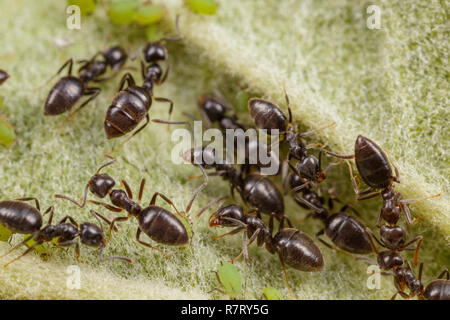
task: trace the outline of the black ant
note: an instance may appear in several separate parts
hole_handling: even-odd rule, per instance
[[[149,80],[144,84],[149,92],[152,92],[154,84],[160,85],[165,82],[168,76],[170,69],[169,65],[164,75],[159,62],[167,59],[168,55],[167,49],[163,42],[168,41],[179,41],[183,39],[183,36],[180,30],[179,25],[179,15],[177,15],[175,24],[177,32],[177,37],[165,37],[160,40],[147,43],[143,48],[142,52],[145,62],[151,64],[145,67],[144,68],[144,63],[141,61],[142,78]]]
[[[410,264],[407,260],[406,266],[397,267],[394,271],[394,284],[397,290],[397,292],[392,296],[391,300],[394,300],[399,293],[403,298],[408,299],[417,296],[419,300],[450,300],[450,289],[449,272],[447,268],[434,280],[429,283],[424,289],[421,279],[422,277],[423,263],[420,264],[418,277],[417,279],[413,272]],[[408,288],[410,292],[409,295],[403,291]],[[443,278],[446,274],[446,279]]]
[[[1,85],[10,77],[8,73],[5,71],[0,69],[0,85]]]
[[[356,260],[364,260],[378,265],[383,270],[394,270],[398,267],[403,266],[404,260],[400,254],[400,252],[407,250],[415,250],[414,259],[415,266],[418,262],[418,255],[421,244],[423,240],[423,236],[417,236],[406,243],[404,232],[401,227],[391,226],[385,226],[387,227],[381,234],[380,241],[368,227],[364,229],[369,238],[372,249],[372,251],[376,254],[377,258],[376,264],[373,260],[366,257],[357,257]],[[378,244],[387,249],[388,250],[380,251],[376,248],[373,238]],[[417,243],[415,248],[409,247],[412,243]]]
[[[292,169],[295,172],[303,179],[304,183],[321,183],[325,178],[326,173],[334,164],[330,164],[328,168],[322,171],[322,160],[321,162],[322,152],[334,157],[344,159],[352,159],[354,156],[336,154],[324,149],[321,144],[316,144],[321,147],[318,159],[312,155],[308,155],[308,150],[312,147],[305,144],[301,138],[311,135],[319,131],[327,128],[335,124],[335,122],[325,127],[305,132],[299,132],[293,123],[292,111],[291,111],[289,98],[283,85],[284,93],[289,115],[288,119],[277,105],[269,101],[263,99],[255,98],[250,99],[248,103],[250,114],[254,120],[257,127],[261,129],[271,130],[278,129],[289,149],[286,161]],[[298,161],[295,167],[289,162],[292,157]],[[288,177],[284,176],[283,181]]]
[[[243,248],[240,254],[232,260],[234,264],[243,254],[246,264],[248,260],[248,247],[256,240],[259,247],[265,244],[266,250],[273,254],[277,253],[283,269],[286,282],[289,289],[292,294],[288,281],[285,267],[285,263],[290,266],[300,271],[315,272],[323,271],[324,263],[322,254],[319,248],[309,236],[302,232],[293,228],[283,228],[283,221],[280,223],[278,232],[272,237],[272,228],[266,226],[260,218],[246,214],[241,206],[236,204],[232,204],[224,207],[221,207],[210,216],[209,223],[210,227],[215,227],[219,226],[224,227],[234,228],[231,232],[211,237],[215,239],[243,231]],[[223,197],[212,201],[207,207],[217,202],[225,200]],[[198,214],[202,214],[205,208]]]
[[[186,245],[189,241],[189,237],[186,229],[183,223],[171,212],[161,207],[154,205],[158,196],[168,203],[182,219],[189,219],[187,215],[189,212],[196,197],[206,185],[208,176],[204,172],[205,182],[194,193],[186,208],[185,214],[181,213],[175,206],[171,200],[159,192],[155,192],[150,202],[148,207],[142,208],[139,203],[141,201],[145,184],[145,178],[141,182],[139,192],[138,202],[133,201],[133,195],[129,186],[124,180],[122,182],[125,188],[126,192],[119,189],[113,189],[115,182],[108,174],[100,174],[100,170],[109,165],[115,162],[115,158],[113,160],[101,166],[91,178],[85,188],[82,204],[64,195],[55,195],[56,198],[60,198],[68,200],[82,208],[86,203],[88,189],[98,197],[103,198],[109,195],[112,205],[106,203],[90,200],[89,202],[102,206],[113,212],[120,212],[124,210],[128,213],[128,217],[118,217],[111,221],[109,235],[111,236],[112,230],[115,229],[115,223],[128,220],[132,215],[138,219],[139,225],[136,235],[136,241],[143,245],[159,251],[167,256],[165,253],[140,239],[141,232],[145,233],[154,241],[167,245]]]
[[[217,175],[230,182],[231,193],[234,199],[234,188],[238,191],[243,201],[256,209],[257,215],[259,218],[261,213],[270,214],[270,225],[272,225],[274,216],[279,221],[287,220],[290,227],[292,222],[285,216],[284,200],[282,194],[276,185],[268,178],[262,175],[254,173],[244,176],[242,172],[237,169],[232,165],[228,163],[220,163],[215,149],[203,146],[203,147],[190,149],[184,152],[183,157],[185,161],[196,165],[201,168],[208,169],[216,169],[211,175]]]
[[[236,115],[228,116],[226,111],[232,109],[231,105],[226,100],[218,90],[214,90],[214,95],[206,94],[201,95],[198,99],[198,105],[203,117],[206,121],[209,127],[213,123],[217,123],[224,134],[228,128],[229,129],[234,130],[235,139],[239,140],[242,138],[245,143],[245,161],[243,165],[244,170],[249,174],[251,166],[255,166],[259,168],[263,167],[267,164],[262,164],[259,160],[255,163],[250,163],[250,156],[256,154],[263,152],[268,153],[267,147],[256,138],[250,139],[250,137],[245,135],[245,132],[248,128],[237,119]],[[275,153],[271,152],[270,153],[271,162],[276,161],[275,165],[279,168],[279,158]]]
[[[384,220],[389,224],[393,225],[397,224],[402,211],[404,212],[407,224],[409,225],[414,223],[407,205],[416,202],[441,196],[439,194],[419,199],[415,199],[401,200],[402,195],[394,190],[394,182],[400,183],[399,172],[394,164],[395,176],[392,173],[392,168],[389,159],[377,144],[371,140],[361,135],[356,138],[355,147],[355,161],[359,174],[363,180],[369,187],[366,191],[359,191],[350,163],[346,160],[349,168],[352,184],[355,192],[358,196],[363,195],[363,197],[358,197],[358,200],[363,200],[373,198],[381,195],[383,200],[383,206],[379,214],[376,225],[380,227],[381,221]]]
[[[41,230],[42,222],[42,216],[40,213],[39,201],[35,198],[23,198],[21,199],[5,201],[0,202],[0,220],[3,225],[14,233],[30,234],[23,241],[12,248],[0,257],[0,259],[14,251],[31,240],[35,242],[24,252],[16,258],[5,264],[5,267],[21,258],[30,252],[37,246],[45,242],[49,242],[56,238],[56,244],[61,247],[75,245],[76,258],[78,262],[82,262],[79,258],[80,255],[79,244],[76,238],[79,237],[82,244],[94,247],[99,248],[99,260],[103,261],[117,259],[132,262],[127,258],[115,256],[105,258],[101,257],[106,243],[100,218],[109,223],[111,223],[108,219],[91,210],[91,214],[96,218],[101,227],[88,222],[84,222],[79,226],[72,217],[68,216],[64,218],[56,225],[52,225],[54,209],[52,205],[43,214],[50,212],[48,223]],[[34,200],[36,204],[36,209],[22,201]],[[65,223],[68,219],[71,223]]]
[[[121,47],[115,46],[106,51],[96,53],[89,61],[83,60],[79,61],[84,64],[78,70],[78,77],[72,76],[73,58],[67,60],[55,75],[58,75],[62,70],[68,66],[68,75],[60,79],[52,88],[49,93],[45,103],[44,115],[58,115],[66,112],[72,109],[82,96],[91,96],[86,100],[66,119],[66,121],[71,118],[86,105],[97,97],[101,90],[99,87],[88,87],[89,82],[100,82],[105,81],[113,77],[123,65],[127,58],[127,54]],[[110,77],[98,78],[106,72],[108,66],[112,68],[114,74]],[[95,60],[100,53],[103,57],[104,61]]]

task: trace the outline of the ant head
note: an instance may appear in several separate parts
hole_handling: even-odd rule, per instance
[[[103,198],[108,194],[109,194],[111,190],[114,186],[115,182],[113,178],[107,174],[96,174],[90,179],[89,184],[89,189],[92,193],[101,198]]]
[[[160,41],[155,41],[157,42],[150,42],[144,47],[143,52],[144,58],[147,63],[155,62],[159,61],[166,60],[168,55],[167,50],[164,44]]]
[[[382,270],[390,270],[394,268],[402,266],[404,262],[403,258],[396,252],[394,251],[389,250],[385,251],[379,252],[377,259],[378,264]]]
[[[302,178],[312,181],[316,181],[320,182],[324,179],[324,174],[321,172],[320,167],[319,160],[313,156],[309,155],[302,160],[297,163],[296,166]]]
[[[224,116],[226,111],[226,107],[216,99],[213,97],[209,95],[201,95],[197,100],[199,108],[200,108],[203,113],[207,116],[209,121],[212,122],[220,121]]]
[[[103,56],[107,65],[108,65],[114,70],[119,70],[125,63],[128,57],[126,51],[120,46],[115,46],[110,48],[106,51],[102,53]]]
[[[85,222],[80,225],[80,238],[82,243],[89,246],[97,247],[101,246],[104,242],[104,235],[101,229],[96,225],[88,222]]]
[[[217,211],[212,214],[209,220],[209,224],[211,227],[220,226],[227,227],[238,226],[237,220],[241,221],[244,216],[244,212],[241,206],[236,204],[232,204],[221,208]]]
[[[386,247],[392,250],[395,249],[402,248],[405,242],[405,237],[403,228],[399,226],[395,226],[383,225],[380,230],[380,235],[382,242],[386,244]]]

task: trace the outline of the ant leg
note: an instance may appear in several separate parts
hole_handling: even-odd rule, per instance
[[[153,246],[152,245],[141,240],[140,239],[141,229],[138,228],[137,230],[136,237],[136,241],[141,244],[150,248],[158,251],[164,255],[168,258],[169,258],[170,260],[171,256],[167,254],[160,249]]]
[[[95,219],[96,219],[99,224],[101,228],[102,232],[104,231],[103,226],[100,219],[101,219],[109,225],[111,225],[112,222],[108,219],[99,213],[93,210],[90,210],[91,215],[93,215]],[[116,226],[114,226],[114,231],[116,231],[117,233],[118,230]]]
[[[400,202],[399,203],[399,204],[402,210],[405,215],[405,219],[407,223],[408,229],[409,234],[410,232],[409,225],[411,225],[415,223],[416,221],[416,219],[413,219],[410,212],[409,208],[404,204]]]
[[[76,114],[84,107],[98,96],[101,91],[101,89],[97,87],[87,88],[84,94],[85,95],[90,97],[85,101],[63,121],[62,125],[58,128],[58,132],[61,133],[63,129],[67,122],[72,121]]]
[[[54,206],[49,207],[44,213],[43,216],[49,212],[50,212],[50,215],[48,220],[47,225],[51,225],[54,213]]]
[[[359,257],[354,257],[354,260],[357,261],[364,261],[368,262],[373,265],[378,265],[377,261],[376,261],[373,259],[363,256],[357,256]]]
[[[149,204],[150,205],[155,205],[156,200],[158,196],[159,196],[173,208],[179,216],[187,220],[190,220],[190,218],[184,214],[181,213],[176,207],[171,200],[164,195],[158,192],[155,192]]]
[[[292,301],[294,299],[294,295],[288,281],[287,273],[283,259],[280,252],[278,250],[278,254],[283,271],[286,284],[287,284],[288,290],[291,296]]]
[[[244,229],[246,228],[244,226],[240,226],[227,233],[219,235],[213,236],[210,237],[213,239],[218,239],[222,238],[226,236],[233,235],[239,232]]]
[[[84,261],[80,259],[80,246],[78,241],[76,240],[67,240],[69,241],[65,241],[58,243],[61,246],[66,246],[75,245],[74,249],[75,253],[75,256],[78,263],[84,263]]]
[[[70,59],[66,61],[56,73],[48,80],[42,85],[33,90],[33,92],[35,92],[39,90],[46,85],[53,79],[68,65],[69,67],[68,73],[69,77],[72,73],[72,70],[73,60],[71,57]]]
[[[323,127],[316,129],[301,133],[298,133],[298,137],[303,137],[312,135],[318,132],[331,127],[335,125],[336,123],[334,120],[333,122]],[[325,153],[328,153],[326,152],[328,151],[324,150]],[[331,156],[331,153],[330,154]]]
[[[128,184],[125,180],[122,180],[121,183],[122,183],[126,190],[127,195],[129,199],[133,199],[133,195],[131,190]]]
[[[156,101],[169,103],[169,121],[173,110],[173,106],[174,104],[172,100],[167,98],[159,97],[151,97]]]
[[[382,241],[378,240],[378,239],[375,235],[370,228],[366,227],[365,229],[365,233],[368,235],[371,242],[371,245],[374,253],[375,252],[378,256],[378,251],[377,251],[373,241],[374,238],[378,244],[386,248],[386,244]]]
[[[355,157],[355,155],[343,155],[334,153],[324,149],[321,149],[320,151],[336,158],[343,159],[354,159]]]
[[[290,103],[288,95],[286,91],[286,82],[284,78],[283,80],[283,90],[285,97],[286,104],[288,109],[289,118],[288,123],[291,124],[293,120],[292,113],[290,106]]]
[[[106,203],[101,202],[93,200],[88,200],[88,202],[98,205],[100,205],[111,211],[116,212],[118,213],[123,211],[123,209],[118,207],[112,206]]]
[[[128,217],[117,217],[111,221],[109,230],[108,235],[107,242],[108,240],[108,243],[111,238],[112,234],[112,230],[118,230],[116,226],[115,227],[116,222],[121,222],[126,221],[132,216],[130,215],[126,216]]]
[[[118,150],[123,147],[123,145],[136,135],[148,125],[150,121],[150,116],[149,118],[148,112],[146,116],[146,121],[140,128],[133,132],[130,136],[125,139],[114,149],[108,154],[105,156],[110,156]]]
[[[361,216],[359,212],[351,205],[350,204],[346,204],[338,211],[341,212],[346,212],[347,209],[350,209],[357,217],[361,218]]]
[[[182,40],[184,36],[183,35],[180,30],[179,25],[179,14],[177,14],[175,23],[177,32],[177,37],[165,37],[161,39],[164,41],[178,41]]]
[[[135,82],[133,77],[129,72],[125,73],[121,79],[117,92],[122,91],[123,88],[125,84],[126,81],[128,85],[129,86],[134,86],[135,84]]]
[[[416,237],[405,244],[404,243],[404,248],[408,247],[411,244],[415,242],[417,242],[417,243],[414,256],[414,264],[417,265],[418,263],[418,255],[419,249],[423,241],[423,236],[418,236]]]
[[[111,159],[112,159],[112,160],[100,166],[97,170],[94,175],[95,175],[99,174],[102,169],[112,164],[116,161],[116,158],[113,157],[108,155],[104,155],[107,157]]]
[[[121,260],[130,263],[132,263],[132,260],[128,258],[121,256],[117,256],[103,257],[103,252],[104,246],[102,245],[99,250],[99,254],[98,257],[99,261],[117,260]]]
[[[421,201],[430,199],[439,197],[441,195],[439,194],[435,194],[437,195],[429,196],[425,197],[416,199],[410,199],[400,200],[399,202],[403,204],[410,204]]]
[[[5,268],[12,263],[18,260],[33,250],[36,246],[41,244],[43,242],[36,242],[23,253],[19,256],[10,261],[4,265]]]
[[[30,240],[34,238],[37,234],[37,231],[36,233],[31,235],[27,237],[21,242],[13,247],[8,251],[4,254],[0,256],[0,259],[6,256],[28,242]]]
[[[191,208],[194,201],[200,192],[207,186],[208,182],[208,176],[206,172],[202,166],[201,165],[197,165],[202,172],[204,179],[204,181],[195,191],[186,208],[186,214],[189,214]]]
[[[445,275],[446,277],[446,279],[449,280],[450,276],[449,271],[450,270],[447,269],[443,270],[439,276],[438,275],[437,279],[443,279]]]
[[[166,80],[170,71],[171,67],[170,65],[169,65],[166,70],[166,71],[163,76],[161,80],[156,84],[161,85],[166,81]]]
[[[68,215],[66,216],[62,219],[60,219],[62,220],[58,223],[61,224],[68,220],[78,229],[79,225],[78,227],[78,223],[70,216]]]
[[[88,182],[84,190],[83,200],[81,204],[80,204],[76,201],[75,200],[68,197],[64,195],[56,194],[54,196],[55,198],[59,198],[68,200],[75,204],[77,206],[81,208],[82,208],[85,206],[87,197],[88,189],[90,185]]]
[[[345,160],[348,166],[352,184],[354,191],[357,196],[362,195],[364,195],[375,191],[375,189],[371,188],[371,187],[363,191],[359,191],[359,189],[357,185],[356,180],[353,174],[352,168],[350,162],[347,160]],[[370,198],[366,198],[362,197],[364,198],[357,198],[357,200],[363,200],[368,199]],[[376,193],[372,196],[374,197],[380,195],[382,194],[380,193]]]
[[[245,264],[246,263],[248,263],[248,248],[256,239],[261,229],[258,228],[253,234],[247,243],[246,241],[247,233],[246,229],[243,234],[244,235],[243,240],[243,248],[240,253],[237,257],[231,260],[231,263],[238,261],[241,256],[244,255]]]
[[[141,182],[139,190],[138,200],[137,204],[138,203],[139,205],[142,199],[143,194],[146,180],[143,178],[141,181]]]
[[[227,196],[222,196],[224,197],[217,198],[213,200],[209,203],[203,208],[198,212],[196,216],[199,217],[209,208],[213,206],[214,204],[219,203],[218,207],[220,208],[223,203],[227,198]]]
[[[288,161],[283,161],[281,170],[282,176],[283,194],[286,195],[287,195],[289,186],[289,180],[291,176],[292,172],[290,175],[289,172],[289,166],[287,162]]]
[[[399,294],[404,298],[407,299],[411,298],[410,297],[410,296],[404,292],[402,291],[397,291],[391,298],[391,300],[395,300],[395,299],[398,293]]]
[[[24,198],[18,198],[14,200],[23,201],[28,201],[33,200],[35,201],[35,205],[38,211],[40,211],[40,205],[38,199],[34,197],[28,197]]]

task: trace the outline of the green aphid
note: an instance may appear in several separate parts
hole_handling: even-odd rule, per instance
[[[139,2],[136,0],[117,0],[112,2],[109,9],[108,14],[113,24],[120,25],[126,25],[132,23],[139,7]]]
[[[150,25],[146,28],[146,32],[145,30],[147,40],[151,42],[155,41],[159,41],[163,36],[161,30],[158,25]]]
[[[136,13],[135,12],[134,21],[136,22],[140,25],[145,26],[157,23],[161,21],[164,17],[166,13],[166,10],[164,6],[149,4],[151,5],[145,5],[140,7]]]
[[[1,241],[5,242],[9,240],[12,235],[12,231],[5,227],[1,225],[0,226],[0,241]]]
[[[3,98],[4,100],[3,96],[0,96],[0,110],[2,108],[3,104]]]
[[[242,90],[238,92],[237,93],[235,98],[236,100],[236,111],[239,112],[248,112],[248,102],[250,98],[247,92],[246,92]]]
[[[44,244],[40,244],[35,246],[34,249],[42,258],[47,258],[49,254],[49,248],[47,244],[45,242]],[[35,244],[36,242],[33,240],[35,239],[31,239],[24,244],[29,248]]]
[[[0,118],[0,144],[1,144],[7,147],[11,145],[13,142],[15,138],[15,134],[13,126],[9,124],[6,120],[1,117]]]
[[[228,262],[221,262],[216,273],[219,281],[222,285],[226,292],[232,299],[236,299],[242,296],[243,289],[241,277],[235,265]]]
[[[185,2],[186,6],[190,8],[193,11],[200,14],[208,15],[212,15],[216,13],[217,7],[217,3],[213,0],[185,0]]]
[[[283,296],[282,295],[276,288],[270,287],[265,287],[263,290],[263,294],[266,300],[284,300]]]
[[[81,14],[81,15],[85,15],[90,14],[93,12],[96,7],[96,1],[94,0],[67,0],[68,5],[76,5],[80,8]]]

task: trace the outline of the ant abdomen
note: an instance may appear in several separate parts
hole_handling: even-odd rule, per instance
[[[136,87],[128,87],[127,89],[118,93],[115,97],[107,111],[104,124],[105,131],[108,139],[119,137],[133,130],[146,116],[152,102],[150,95],[143,89]]]
[[[83,95],[85,86],[82,81],[78,78],[71,76],[67,76],[62,78],[54,85],[49,94],[45,103],[44,114],[47,115],[58,115],[70,110]]]
[[[42,216],[40,212],[37,208],[31,206],[26,203],[19,201],[10,200],[0,201],[0,224],[12,231],[13,233],[26,234],[31,234],[39,231],[42,225]]]
[[[392,181],[392,170],[387,157],[378,145],[371,140],[359,134],[355,143],[355,162],[359,173],[364,182],[369,186],[373,188],[386,188]]]
[[[450,300],[450,282],[447,278],[447,280],[443,279],[436,279],[428,284],[424,291],[423,296],[424,299],[429,300]]]
[[[257,127],[261,129],[268,129],[266,130],[278,129],[282,132],[287,131],[287,121],[286,117],[279,107],[272,103],[268,101],[261,99],[253,98],[248,101],[248,106],[251,116],[254,120]]]
[[[327,237],[339,248],[348,252],[358,254],[368,254],[372,252],[372,249],[369,238],[365,231],[365,227],[358,221],[349,215],[342,213],[337,213],[328,217],[326,221],[325,230],[324,230]]]
[[[310,271],[315,272],[322,271],[324,267],[324,260],[320,249],[309,236],[302,232],[292,228],[286,228],[279,231],[273,238],[271,252],[276,252],[279,254],[281,261],[294,268],[301,271]]]
[[[256,208],[262,213],[271,214],[275,214],[278,219],[284,218],[284,200],[281,193],[275,183],[266,177],[256,174],[250,174],[242,181],[242,190],[241,195],[244,201]]]
[[[186,229],[182,222],[173,214],[167,210],[161,207],[153,205],[145,208],[138,217],[139,224],[139,228],[153,240],[161,244],[178,246],[188,244],[189,240],[189,237]]]

